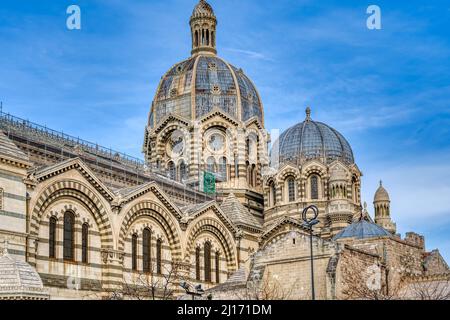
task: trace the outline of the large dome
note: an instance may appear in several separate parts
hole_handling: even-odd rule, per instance
[[[245,121],[256,116],[263,125],[263,109],[259,95],[251,80],[245,75],[243,71],[229,64],[217,56],[208,54],[199,54],[175,65],[162,77],[153,102],[148,125],[153,128],[168,114],[177,115],[189,120],[198,119],[207,114],[216,107],[235,119]]]
[[[314,159],[319,159],[327,163],[329,163],[337,159],[349,164],[355,163],[352,150],[348,142],[338,131],[323,123],[311,120],[309,107],[306,111],[307,115],[305,121],[292,126],[281,134],[278,141],[279,153],[279,159],[280,163],[289,161],[297,163],[307,160]]]

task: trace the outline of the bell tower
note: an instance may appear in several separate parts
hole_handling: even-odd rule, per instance
[[[211,54],[215,55],[217,53],[216,48],[216,30],[217,20],[211,5],[204,0],[200,0],[198,4],[194,8],[192,15],[190,19],[190,23],[192,39],[192,49],[191,54],[194,56],[200,54]]]
[[[373,203],[375,212],[375,223],[381,226],[393,234],[397,233],[396,232],[396,224],[391,220],[390,211],[390,199],[389,195],[387,191],[383,186],[380,180],[380,184],[375,194]]]

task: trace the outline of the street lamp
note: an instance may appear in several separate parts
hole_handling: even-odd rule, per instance
[[[311,284],[312,296],[312,300],[315,300],[314,276],[313,254],[312,236],[313,234],[313,226],[320,222],[317,218],[319,213],[318,209],[315,205],[311,205],[303,209],[302,215],[303,225],[303,226],[309,230],[310,238],[310,250],[311,272]],[[310,210],[314,211],[313,212],[313,217],[309,220],[306,213]]]
[[[181,281],[180,285],[186,292],[186,294],[188,294],[192,296],[192,300],[195,300],[195,296],[201,297],[204,293],[205,292],[201,285],[202,284],[199,284],[193,288],[195,290],[191,290],[193,286],[185,281]]]

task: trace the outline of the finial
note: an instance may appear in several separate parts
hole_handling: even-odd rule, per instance
[[[367,203],[365,200],[363,205],[364,207],[364,212],[367,212]]]
[[[308,106],[305,111],[306,113],[306,119],[307,121],[311,120],[311,110],[309,106]]]
[[[382,187],[382,180],[380,180],[379,185],[380,183],[380,187]]]

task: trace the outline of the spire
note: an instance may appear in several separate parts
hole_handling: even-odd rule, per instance
[[[305,111],[306,115],[306,121],[310,121],[311,119],[311,108],[308,106]]]
[[[204,0],[200,0],[198,4],[194,8],[192,15],[190,19],[190,23],[192,39],[192,48],[191,55],[204,54],[216,54],[216,30],[217,20],[211,5]]]

